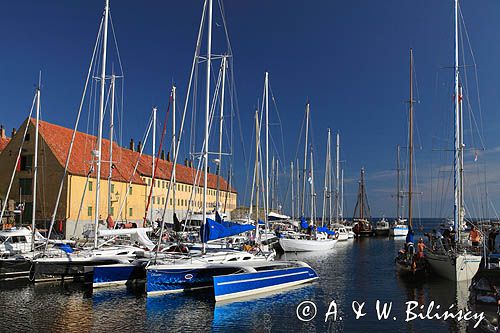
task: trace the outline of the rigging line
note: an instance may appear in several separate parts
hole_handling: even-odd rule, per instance
[[[170,111],[172,100],[172,94],[169,99],[169,101],[165,115],[165,119],[161,136],[158,149],[156,156],[154,154],[151,158],[155,160],[155,168],[152,175],[152,185],[151,185],[149,193],[143,221],[144,225],[145,225],[150,204],[153,191],[153,189],[155,186],[155,177],[157,174],[158,167],[159,163],[159,156],[160,156],[164,141],[166,130],[166,128]],[[151,222],[153,222],[153,216],[151,216]]]
[[[179,150],[184,127],[185,117],[187,112],[193,77],[198,66],[197,67],[198,62],[197,61],[199,54],[201,46],[201,38],[203,30],[204,23],[207,6],[207,1],[205,0],[204,2],[202,14],[197,39],[191,70],[190,77],[188,83],[187,92],[184,104],[179,131],[179,135],[177,139],[176,147],[172,165],[172,171],[176,166],[179,154]],[[157,258],[158,253],[162,240],[162,235],[164,230],[165,224],[165,217],[166,209],[168,204],[169,198],[173,183],[173,177],[175,173],[172,172],[171,175],[166,197],[165,202],[164,208],[161,220],[161,226],[159,240],[156,247],[154,262]],[[196,80],[195,83],[196,86]]]
[[[285,168],[285,162],[284,164],[285,158],[284,140],[283,127],[282,122],[279,111],[277,105],[275,97],[271,86],[271,83],[269,83],[269,89],[271,93],[271,96],[274,107],[279,121],[279,125],[280,129],[282,154],[281,158],[280,158],[283,165]]]
[[[99,39],[103,25],[104,19],[104,14],[99,27],[96,44],[94,48],[86,79],[83,92],[79,107],[78,113],[75,124],[70,145],[68,152],[62,177],[61,178],[60,185],[56,199],[54,210],[52,215],[49,230],[47,235],[46,240],[45,246],[43,251],[44,255],[48,246],[51,233],[54,225],[59,203],[63,188],[64,183],[68,170],[69,163],[71,156],[73,145],[77,130],[84,102],[85,95],[87,90],[87,88],[95,58],[97,48]]]
[[[462,83],[463,92],[462,97],[462,110],[463,108],[464,100],[466,100],[467,106],[467,113],[469,117],[469,125],[471,145],[472,147],[476,146],[473,133],[473,123],[475,124],[474,114],[470,102],[468,90],[468,83],[467,66],[464,65],[463,74],[464,72],[464,79]],[[464,45],[463,39],[462,26],[460,26],[460,31],[461,45]],[[465,59],[465,51],[462,47],[462,58]],[[464,99],[464,96],[467,96],[467,99]],[[476,123],[476,128],[479,130]],[[463,122],[462,125],[463,128]]]
[[[209,137],[213,125],[216,111],[217,102],[219,91],[221,84],[221,71],[219,71],[219,75],[217,83],[215,89],[210,108],[209,117],[209,131],[208,133]],[[202,166],[201,162],[204,161],[204,158],[199,158],[198,160],[199,162],[196,171],[192,170],[191,171],[194,179],[193,183],[196,184],[201,180],[201,166]],[[195,185],[193,186],[191,191],[185,216],[184,220],[188,221],[188,214],[189,216],[192,209],[192,205],[193,195],[197,196],[196,195]],[[209,144],[204,140],[203,141],[201,151],[204,151],[205,147],[205,144]],[[185,232],[185,229],[188,223],[185,223],[184,230]],[[208,156],[205,157],[208,159]],[[198,156],[202,156],[201,154]]]
[[[2,221],[6,208],[6,206],[9,200],[8,200],[16,172],[17,166],[19,165],[23,146],[25,141],[26,141],[26,136],[29,126],[30,121],[37,97],[37,93],[36,92],[33,98],[33,99],[31,108],[27,119],[26,124],[24,131],[22,140],[19,149],[14,167],[11,177],[10,181],[0,214],[0,221]]]
[[[109,16],[111,28],[112,33],[115,46],[117,54],[118,61],[120,68],[120,76],[124,76],[123,68],[120,53],[116,37],[114,26],[111,13],[111,10],[109,10]]]
[[[222,20],[225,33],[226,41],[229,53],[232,57],[232,47],[230,41],[229,36],[226,19],[225,18],[225,13],[223,4],[221,0],[218,0],[219,8]]]
[[[475,79],[476,85],[477,98],[478,102],[478,106],[480,117],[481,133],[484,133],[483,120],[481,102],[481,100],[479,92],[479,82],[477,70],[477,63],[476,63],[474,51],[473,51],[469,36],[468,31],[461,9],[460,4],[459,7],[459,11],[464,31],[467,41],[467,45],[469,46],[469,50],[471,55],[474,66]],[[484,142],[483,144],[483,149],[484,147]],[[464,45],[463,42],[462,45]]]
[[[145,132],[142,138],[143,145],[142,145],[140,150],[137,152],[139,153],[137,157],[136,163],[133,171],[129,178],[128,183],[126,187],[125,194],[121,203],[120,206],[117,217],[122,217],[122,213],[128,197],[130,188],[142,157],[149,135],[152,126],[153,120],[152,114],[151,114],[148,121]],[[113,228],[117,229],[116,228],[118,224],[116,222]],[[125,219],[126,221],[126,216]]]

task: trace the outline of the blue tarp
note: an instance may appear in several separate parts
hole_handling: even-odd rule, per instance
[[[323,232],[328,234],[329,235],[335,235],[335,232],[330,230],[325,227],[318,227],[317,230],[317,232]]]
[[[301,225],[300,223],[301,228],[306,229],[310,226],[309,225],[306,220],[305,217],[301,217]]]
[[[243,233],[247,231],[254,230],[255,226],[247,224],[240,224],[233,222],[225,222],[219,223],[211,219],[207,218],[206,220],[206,224],[201,226],[200,233],[201,238],[203,242],[208,242],[206,241],[213,240],[223,238]]]
[[[264,221],[263,221],[259,219],[258,220],[258,224],[260,225],[264,225],[265,224]]]
[[[69,244],[57,244],[58,247],[63,251],[67,253],[72,253],[75,251],[72,248]]]

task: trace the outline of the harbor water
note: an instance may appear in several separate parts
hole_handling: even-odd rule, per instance
[[[268,295],[226,303],[216,304],[210,292],[170,295],[148,298],[144,295],[144,287],[103,289],[92,291],[79,283],[3,284],[0,289],[0,321],[3,332],[197,332],[204,331],[229,332],[233,331],[256,332],[423,332],[468,332],[473,325],[464,321],[417,319],[406,321],[406,301],[417,301],[419,309],[424,305],[423,313],[432,301],[443,309],[454,309],[466,307],[468,299],[467,285],[458,284],[435,277],[409,281],[399,277],[395,270],[394,259],[397,252],[404,244],[404,238],[396,239],[374,237],[337,243],[335,249],[330,252],[294,254],[288,253],[280,258],[291,260],[302,260],[310,264],[320,276],[319,280],[311,284]],[[379,319],[376,310],[377,299],[381,306],[392,304],[391,312],[387,319]],[[357,319],[353,309],[353,301],[357,309],[364,303],[360,311],[367,314]],[[329,310],[331,314],[324,320]]]

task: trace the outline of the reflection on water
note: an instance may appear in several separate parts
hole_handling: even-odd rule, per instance
[[[128,289],[124,288],[102,289],[92,294],[79,283],[57,283],[30,285],[0,285],[0,320],[3,324],[2,331],[17,332],[62,331],[94,332],[113,331],[146,332],[184,332],[206,330],[220,331],[287,332],[293,331],[306,332],[372,332],[376,331],[407,332],[433,331],[466,332],[466,322],[457,323],[452,320],[417,320],[405,322],[406,301],[415,301],[426,307],[432,301],[446,309],[452,304],[459,308],[467,307],[468,291],[467,285],[454,283],[436,278],[431,278],[421,281],[409,281],[401,279],[395,272],[394,256],[405,240],[371,238],[337,243],[336,248],[328,253],[289,253],[281,257],[288,260],[304,260],[317,270],[320,278],[317,282],[278,293],[225,303],[215,304],[212,292],[185,294],[178,294],[147,298],[143,288]],[[309,322],[301,322],[296,315],[297,305],[306,300],[314,301],[317,309],[317,316]],[[392,303],[391,316],[386,320],[378,320],[375,309],[376,300]],[[357,320],[351,308],[352,301],[365,302],[365,316]],[[338,306],[338,321],[324,320],[332,299]]]

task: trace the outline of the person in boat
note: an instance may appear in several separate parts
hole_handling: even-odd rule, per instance
[[[410,227],[409,226],[408,231],[405,242],[406,242],[407,245],[411,243],[412,245],[414,242],[414,233],[412,228]]]
[[[425,247],[426,247],[424,242],[422,238],[420,238],[417,245],[418,249],[418,257],[419,259],[423,259],[424,257],[424,251]]]
[[[108,230],[109,229],[114,229],[115,224],[111,215],[109,214],[106,220]]]
[[[471,240],[472,244],[472,246],[476,247],[480,245],[481,237],[480,233],[479,232],[475,226],[472,226],[472,228],[469,235],[469,239]]]

